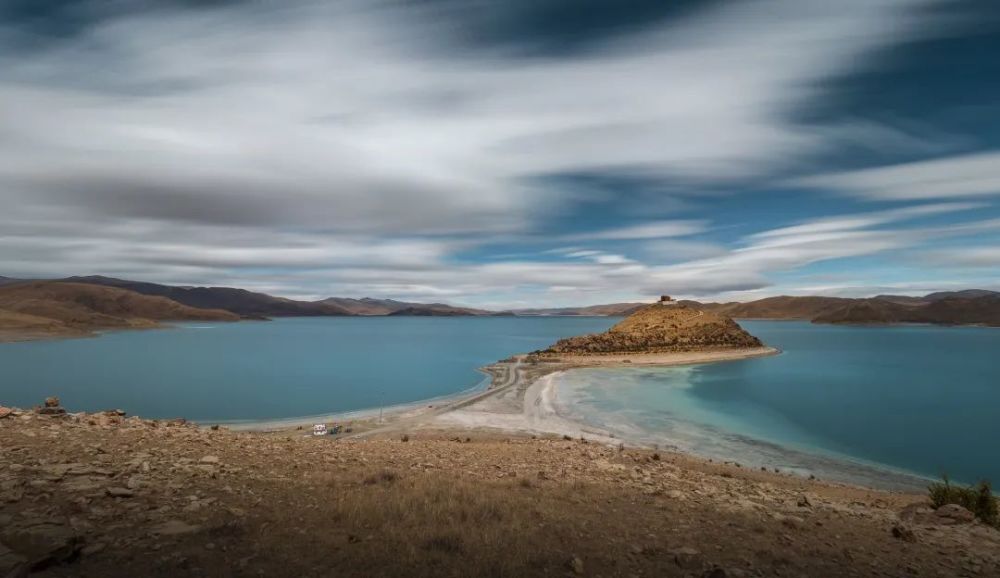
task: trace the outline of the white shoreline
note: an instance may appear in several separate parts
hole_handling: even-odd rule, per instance
[[[226,420],[216,421],[200,420],[192,422],[201,425],[219,425],[234,431],[249,431],[264,432],[277,431],[308,426],[319,423],[338,422],[373,419],[382,414],[383,419],[393,419],[411,417],[422,414],[427,410],[473,398],[489,390],[493,377],[487,373],[483,379],[473,387],[451,394],[385,406],[359,409],[342,412],[259,420]]]
[[[523,397],[516,401],[510,400],[510,390],[504,404],[504,388],[471,404],[441,412],[420,424],[425,428],[446,430],[456,429],[489,431],[519,435],[544,435],[567,436],[607,445],[654,449],[658,448],[679,453],[703,460],[739,462],[755,469],[766,466],[771,470],[777,467],[776,463],[756,463],[745,456],[731,455],[713,455],[685,447],[681,440],[659,439],[653,442],[603,428],[559,411],[559,380],[572,370],[594,368],[665,367],[703,364],[754,358],[776,354],[777,349],[749,355],[729,356],[695,360],[677,358],[673,363],[660,356],[658,364],[649,359],[638,362],[624,363],[619,359],[586,365],[569,366],[546,373],[523,385]],[[886,464],[820,450],[809,451],[734,433],[735,437],[745,438],[750,443],[757,443],[762,456],[769,453],[796,463],[781,462],[781,471],[804,477],[814,474],[829,482],[887,490],[922,491],[933,478]],[[516,389],[519,380],[508,386]]]

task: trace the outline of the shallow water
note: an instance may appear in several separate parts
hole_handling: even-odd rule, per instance
[[[499,317],[483,318],[407,317],[289,318],[272,321],[224,324],[188,323],[166,330],[112,332],[96,338],[54,341],[0,344],[0,404],[30,407],[50,395],[60,396],[64,405],[74,411],[94,411],[117,407],[148,418],[183,417],[198,421],[259,420],[336,413],[413,402],[457,393],[483,383],[484,375],[475,369],[510,355],[542,348],[563,337],[608,329],[618,319],[601,317]]]
[[[740,323],[768,344],[784,350],[779,356],[705,365],[670,368],[580,369],[559,376],[560,410],[587,422],[616,431],[619,436],[751,465],[816,473],[827,479],[859,480],[865,463],[881,464],[933,478],[946,473],[954,479],[972,481],[985,477],[1000,483],[1000,420],[995,416],[1000,403],[1000,329],[915,326],[885,327],[852,327],[817,325],[801,322],[745,321]],[[859,465],[858,472],[843,464],[845,458]]]

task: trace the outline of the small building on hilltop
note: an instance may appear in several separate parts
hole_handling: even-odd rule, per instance
[[[672,299],[669,295],[661,295],[659,302],[660,305],[673,305],[677,303],[676,301]]]

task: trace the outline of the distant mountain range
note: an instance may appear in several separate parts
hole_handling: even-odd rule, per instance
[[[498,312],[438,303],[417,303],[388,299],[332,297],[318,301],[299,301],[236,288],[218,287],[182,287],[97,276],[87,276],[41,281],[31,281],[0,277],[0,330],[49,327],[61,331],[84,331],[95,328],[153,325],[164,320],[204,319],[209,320],[254,319],[295,316],[578,316],[587,315],[626,316],[649,304],[633,302],[575,307],[526,309]],[[862,299],[813,296],[779,296],[748,302],[712,303],[681,301],[683,305],[740,319],[799,319],[822,323],[880,324],[901,323],[970,324],[1000,326],[1000,292],[970,288],[964,291],[936,292],[920,297],[885,295]],[[97,292],[95,286],[115,291]]]
[[[529,309],[516,309],[511,312],[517,315],[530,316],[626,316],[650,304],[648,303],[629,302],[631,303],[621,303],[576,307]]]
[[[745,303],[711,303],[683,302],[695,307],[720,313],[734,318],[751,319],[802,319],[820,323],[862,324],[921,323],[965,325],[970,324],[1000,326],[1000,292],[976,289],[950,292],[938,292],[919,297],[884,295],[871,298],[843,298],[806,296],[798,297],[789,296],[773,297]]]
[[[495,315],[495,313],[486,310],[458,307],[440,303],[425,304],[384,299],[365,298],[357,299],[332,297],[318,302],[339,307],[354,315],[369,316],[405,315],[416,316],[459,316],[482,315]]]

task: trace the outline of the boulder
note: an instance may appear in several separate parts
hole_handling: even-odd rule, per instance
[[[32,571],[42,570],[50,566],[72,560],[77,556],[83,545],[83,539],[77,532],[70,527],[65,525],[52,523],[44,523],[33,526],[6,530],[1,530],[3,543],[18,556],[27,560],[28,568]]]
[[[569,567],[575,575],[583,575],[584,571],[584,564],[582,559],[578,556],[574,556],[568,563]]]
[[[702,560],[700,552],[694,548],[686,547],[681,547],[673,550],[669,552],[673,557],[675,564],[681,568],[690,570],[702,567]]]
[[[917,541],[915,533],[908,527],[901,525],[895,525],[892,529],[892,534],[894,537],[903,541],[913,543]]]
[[[152,532],[157,535],[164,536],[175,536],[199,532],[202,527],[195,525],[191,525],[179,520],[174,519],[163,523],[153,529]]]
[[[44,402],[44,407],[54,408],[56,407],[60,407],[60,399],[55,396],[47,397]]]
[[[106,489],[106,493],[109,497],[118,498],[128,498],[134,496],[134,491],[130,489],[122,487],[110,487]]]
[[[28,575],[28,560],[22,556],[13,551],[2,543],[0,543],[0,576],[8,578],[21,578]]]
[[[8,417],[12,415],[13,413],[13,409],[8,407],[0,406],[0,419],[3,419]]]
[[[67,413],[65,409],[61,407],[54,406],[50,406],[46,405],[45,407],[38,408],[37,413],[40,415],[49,415],[51,416],[64,415]]]
[[[946,504],[939,507],[935,512],[940,522],[947,525],[954,525],[970,523],[974,521],[975,516],[972,512],[957,504]]]

